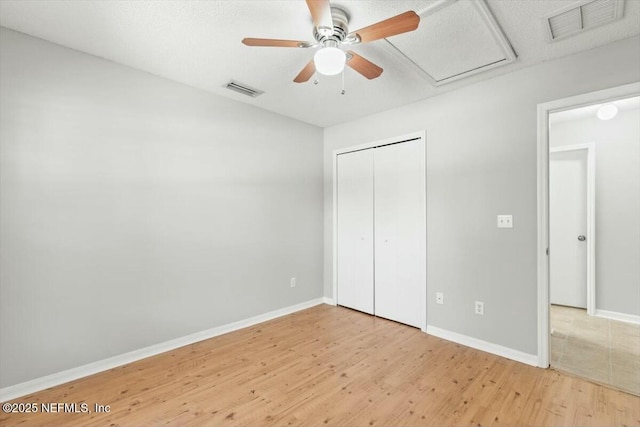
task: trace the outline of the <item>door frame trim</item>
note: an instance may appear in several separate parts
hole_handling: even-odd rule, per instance
[[[549,265],[549,258],[547,252],[549,245],[549,115],[551,113],[618,99],[640,96],[640,82],[629,84],[539,104],[537,108],[537,279],[538,347],[538,366],[548,368],[549,364]]]
[[[596,223],[595,218],[596,212],[595,195],[595,176],[596,172],[595,167],[595,143],[591,142],[587,143],[571,145],[567,146],[549,147],[549,153],[557,153],[561,152],[587,150],[586,205],[587,241],[587,257],[586,261],[587,275],[587,314],[591,316],[596,315],[596,282],[595,284],[596,274],[595,256],[596,246]]]
[[[425,203],[424,229],[426,230],[426,167],[427,169],[426,156],[427,149],[426,142],[426,130],[422,130],[416,132],[357,145],[333,150],[332,155],[332,198],[333,202],[332,219],[332,270],[333,300],[336,306],[338,302],[337,273],[337,161],[338,155],[356,151],[378,147],[402,142],[415,139],[420,139],[424,141],[425,167],[425,193],[424,197]],[[421,330],[426,333],[427,325],[427,300],[426,267],[425,267],[424,278],[424,285],[421,290]],[[425,236],[424,246],[425,248],[425,266],[426,266],[426,234]]]

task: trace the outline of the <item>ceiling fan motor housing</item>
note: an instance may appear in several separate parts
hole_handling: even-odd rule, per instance
[[[333,27],[332,29],[320,27],[321,28],[314,27],[313,34],[315,40],[324,45],[327,42],[332,41],[339,44],[347,38],[349,17],[343,9],[331,5],[331,11],[333,23]]]

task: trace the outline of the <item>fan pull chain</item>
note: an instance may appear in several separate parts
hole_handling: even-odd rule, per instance
[[[342,80],[342,86],[341,95],[344,95],[345,94],[344,83],[344,67],[341,74]]]

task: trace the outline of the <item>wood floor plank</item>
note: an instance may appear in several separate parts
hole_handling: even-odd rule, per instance
[[[640,425],[640,398],[566,374],[532,367],[427,335],[416,329],[340,307],[322,305],[307,310],[197,343],[21,398],[14,402],[61,403],[83,402],[110,405],[110,413],[70,413],[0,414],[0,426],[158,426],[329,426],[472,425],[477,426]]]

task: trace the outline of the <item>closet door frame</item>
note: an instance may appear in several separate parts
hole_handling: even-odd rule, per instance
[[[342,148],[334,150],[332,155],[333,191],[333,209],[332,232],[333,245],[332,246],[332,260],[333,304],[336,304],[338,295],[337,266],[337,212],[338,208],[337,203],[337,161],[338,155],[356,151],[409,141],[410,140],[421,139],[424,145],[425,165],[424,187],[426,192],[426,130],[415,132],[399,136]],[[426,272],[426,234],[424,243],[425,265],[425,270],[423,273],[424,285],[421,289],[421,330],[426,333],[427,323],[427,295]],[[423,229],[426,230],[426,195],[425,193],[424,220]]]

